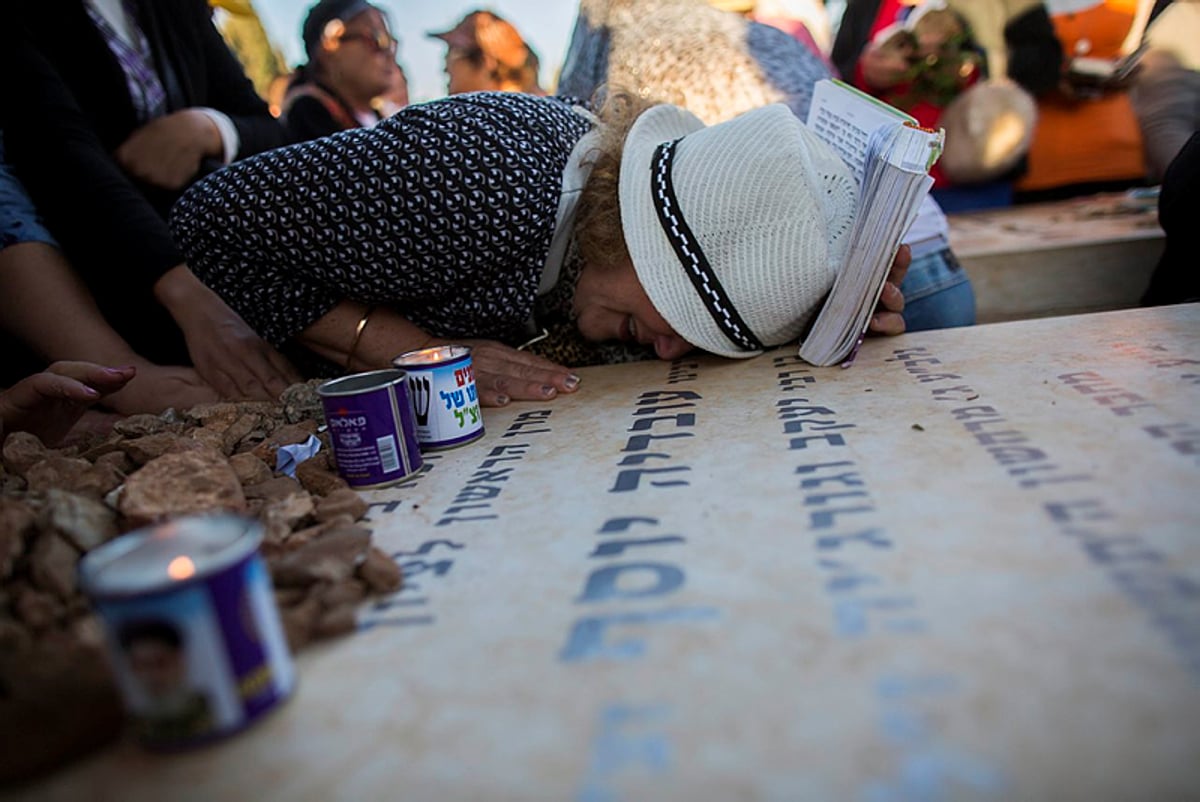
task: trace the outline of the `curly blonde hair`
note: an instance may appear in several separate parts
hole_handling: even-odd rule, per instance
[[[615,265],[627,260],[629,256],[623,233],[619,200],[620,167],[625,139],[637,118],[648,109],[663,102],[618,88],[605,88],[597,92],[600,139],[595,149],[585,157],[591,165],[591,174],[580,195],[576,213],[575,235],[581,259],[584,265]]]

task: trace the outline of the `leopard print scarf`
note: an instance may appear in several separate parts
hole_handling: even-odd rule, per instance
[[[633,362],[656,358],[653,349],[636,343],[608,342],[598,343],[585,340],[577,329],[573,301],[582,267],[576,244],[573,239],[568,247],[559,279],[549,292],[537,298],[534,307],[534,317],[537,327],[547,333],[545,337],[529,345],[524,349],[564,366],[575,367]]]

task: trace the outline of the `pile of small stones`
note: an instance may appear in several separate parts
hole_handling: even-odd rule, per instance
[[[103,654],[102,630],[77,584],[77,563],[82,555],[122,533],[179,515],[227,511],[259,519],[265,532],[261,551],[270,569],[285,630],[292,648],[353,630],[357,605],[370,594],[395,592],[403,582],[399,568],[389,556],[372,545],[370,531],[357,523],[366,514],[368,505],[336,473],[326,435],[317,432],[322,408],[312,382],[291,387],[278,402],[208,403],[179,414],[133,415],[117,423],[111,435],[95,441],[51,450],[29,433],[11,433],[0,452],[0,733],[0,782],[27,776],[112,738],[120,729],[120,703]],[[295,478],[275,471],[280,447],[307,442],[314,435],[323,442],[319,452],[295,466]],[[36,742],[35,732],[46,732],[52,748]]]

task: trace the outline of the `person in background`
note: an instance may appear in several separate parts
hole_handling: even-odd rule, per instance
[[[637,95],[682,105],[712,125],[754,108],[781,101],[801,120],[807,117],[815,82],[832,76],[825,62],[807,46],[774,27],[711,7],[703,0],[583,0],[560,80],[560,92],[586,98],[606,83],[627,87]],[[936,202],[927,198],[905,240],[912,248],[912,261],[901,289],[905,297],[904,320],[908,331],[971,325],[975,319],[975,297],[970,281],[949,247],[948,222]]]
[[[127,365],[137,370],[119,386],[107,387],[103,406],[118,413],[158,412],[168,407],[187,408],[196,404],[219,400],[216,392],[190,367],[156,365],[135,352],[104,318],[90,292],[72,268],[44,224],[23,187],[3,159],[3,138],[0,134],[0,331],[17,341],[3,343],[5,358],[0,384],[18,382],[29,374],[49,369],[47,363],[69,364],[72,359],[114,365]],[[73,395],[76,400],[98,400]]]
[[[964,211],[1012,204],[1015,176],[1020,173],[1035,130],[1035,97],[1052,89],[1058,82],[1062,53],[1042,0],[849,0],[833,47],[833,62],[848,82],[914,116],[922,126],[946,129],[946,152],[931,173],[935,179],[934,197],[949,211]]]
[[[1143,306],[1152,306],[1200,301],[1200,273],[1197,269],[1197,254],[1200,249],[1200,228],[1196,225],[1200,217],[1200,129],[1191,135],[1164,173],[1159,200],[1159,222],[1165,234],[1165,248],[1141,302]]]
[[[1145,36],[1147,48],[1133,77],[1131,98],[1142,135],[1148,180],[1155,183],[1162,182],[1166,170],[1195,131],[1200,130],[1200,0],[1169,0],[1155,4]]]
[[[203,380],[224,397],[273,399],[297,376],[287,361],[258,337],[227,304],[196,279],[171,236],[164,217],[180,192],[196,178],[237,158],[282,144],[287,139],[213,25],[209,6],[201,0],[46,0],[10,6],[0,76],[7,101],[0,113],[8,158],[71,266],[95,300],[104,319],[136,352],[157,365],[194,365]],[[27,287],[46,321],[63,320],[52,296],[38,286]],[[63,337],[73,339],[74,358],[81,359],[91,345],[82,326],[59,325]],[[29,270],[16,278],[39,282],[42,274]]]
[[[1138,5],[1148,0],[1105,0],[1099,1],[1053,0],[1051,19],[1065,56],[1056,89],[1038,99],[1038,121],[1028,159],[1028,170],[1016,183],[1018,202],[1048,201],[1105,191],[1117,191],[1144,184],[1146,173],[1142,139],[1128,86],[1125,82],[1096,82],[1093,77],[1075,68],[1075,59],[1117,60],[1127,48],[1131,30],[1139,20]]]
[[[398,63],[393,62],[394,70],[391,71],[388,89],[373,100],[373,105],[381,118],[386,118],[408,105],[410,101],[407,78],[406,74],[402,66]]]
[[[712,125],[744,111],[775,102],[784,102],[801,120],[807,115],[815,82],[832,75],[820,55],[781,30],[699,0],[582,0],[559,83],[560,94],[588,99],[606,83],[628,88],[637,94],[681,105]]]
[[[1140,70],[1133,80],[1130,96],[1141,133],[1147,180],[1155,184],[1161,183],[1168,167],[1194,132],[1200,130],[1200,71],[1188,68],[1168,51],[1152,50],[1142,57]]]
[[[790,35],[822,57],[826,59],[832,42],[829,21],[823,3],[818,0],[708,0],[709,4],[719,10],[740,14],[748,19],[776,28]]]
[[[427,35],[446,42],[445,70],[448,81],[448,94],[453,95],[476,91],[505,91],[544,95],[539,83],[538,74],[539,61],[515,27],[507,21],[490,11],[478,10],[468,14],[451,29],[443,32],[432,32]]]
[[[277,77],[269,84],[265,97],[270,114],[276,118],[281,118],[283,113],[283,104],[288,90],[294,78],[294,72],[289,73]]]
[[[282,115],[293,141],[306,141],[344,130],[375,125],[381,117],[373,104],[374,100],[388,90],[393,78],[398,41],[392,36],[384,13],[364,0],[321,0],[310,8],[301,29],[307,62],[296,70],[282,104]]]
[[[528,86],[525,91],[530,94],[544,96],[548,94],[541,86],[539,77],[541,68],[541,60],[539,55],[527,41],[526,43],[527,57],[526,68],[530,78],[527,82]]]
[[[756,0],[753,17],[757,21],[783,30],[804,43],[811,39],[820,54],[827,57],[832,47],[832,32],[829,15],[824,0]]]

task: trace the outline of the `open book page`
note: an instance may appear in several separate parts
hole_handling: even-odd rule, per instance
[[[800,348],[800,356],[814,365],[828,365],[841,361],[854,351],[867,327],[900,241],[915,218],[921,202],[933,184],[927,171],[941,152],[942,132],[919,128],[902,114],[846,86],[827,81],[818,82],[809,119],[824,129],[816,132],[839,152],[861,148],[843,157],[851,166],[859,163],[859,200],[844,262],[839,270],[830,294]]]
[[[906,121],[917,124],[914,118],[880,101],[841,81],[827,79],[816,82],[806,125],[833,149],[852,170],[858,183],[862,185],[864,162],[872,133],[884,127]]]

